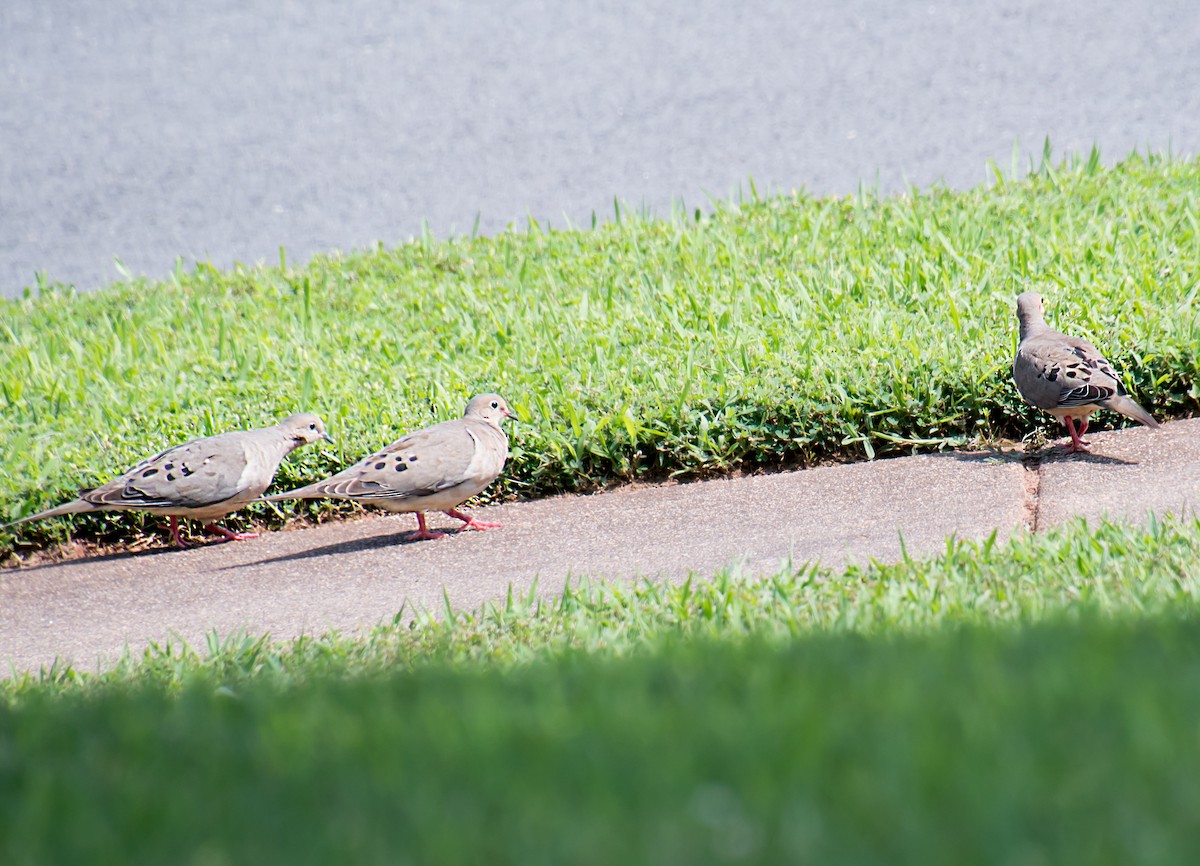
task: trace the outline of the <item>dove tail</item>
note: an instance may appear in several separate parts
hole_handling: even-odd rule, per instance
[[[53,517],[96,510],[96,506],[81,499],[77,499],[48,510],[22,518],[7,524],[0,525],[4,529],[37,520]]]
[[[1150,428],[1155,429],[1159,428],[1160,424],[1132,399],[1124,395],[1117,395],[1099,404],[1116,411]]]
[[[319,498],[308,487],[303,488],[298,488],[294,490],[261,497],[258,501],[275,503],[284,501],[311,498]]]

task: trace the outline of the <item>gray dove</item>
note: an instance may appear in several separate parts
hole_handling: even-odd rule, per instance
[[[463,418],[444,422],[410,433],[329,478],[292,491],[266,497],[264,501],[331,498],[355,501],[399,513],[414,512],[419,526],[410,539],[442,538],[444,533],[430,531],[426,525],[424,511],[439,510],[464,523],[463,529],[490,529],[501,524],[479,520],[456,510],[458,506],[484,489],[500,475],[508,455],[508,439],[500,425],[504,418],[515,418],[502,396],[484,393],[469,400]]]
[[[215,522],[261,496],[271,482],[283,458],[296,448],[318,440],[330,440],[320,417],[310,414],[293,414],[272,427],[229,432],[177,445],[139,463],[130,470],[102,486],[82,493],[78,499],[11,523],[4,527],[61,515],[102,510],[143,511],[169,516],[173,542],[182,549],[188,547],[179,533],[179,516],[205,521],[204,529],[232,541],[255,537],[256,533],[234,533]]]
[[[1089,341],[1053,331],[1044,322],[1042,299],[1037,293],[1028,292],[1020,295],[1017,300],[1020,340],[1013,366],[1013,376],[1019,392],[1028,404],[1048,412],[1063,421],[1071,438],[1069,453],[1088,449],[1082,438],[1088,427],[1088,417],[1100,408],[1114,410],[1153,429],[1160,426],[1145,410],[1129,397],[1112,366]]]

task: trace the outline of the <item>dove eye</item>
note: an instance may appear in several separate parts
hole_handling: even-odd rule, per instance
[[[312,423],[309,425],[309,429],[314,430],[316,429],[316,424],[314,423]]]
[[[491,408],[496,409],[497,409],[499,405],[497,401],[493,401],[491,404]]]

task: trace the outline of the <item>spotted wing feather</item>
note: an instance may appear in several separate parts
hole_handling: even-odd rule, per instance
[[[400,500],[423,497],[460,485],[466,477],[477,447],[476,439],[460,419],[446,422],[409,434],[325,480],[268,499],[333,497],[354,500]]]
[[[1030,403],[1042,409],[1069,408],[1100,403],[1124,392],[1119,379],[1108,361],[1087,340],[1055,334],[1052,339],[1035,339],[1020,347],[1015,372],[1020,390]]]
[[[226,502],[242,492],[241,480],[246,468],[246,456],[237,434],[224,434],[175,446],[143,461],[124,474],[101,486],[81,495],[79,499],[99,507],[136,508],[199,508]]]

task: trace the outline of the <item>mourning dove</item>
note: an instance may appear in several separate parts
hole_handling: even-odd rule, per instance
[[[504,399],[495,394],[481,394],[469,400],[463,418],[445,422],[408,434],[332,477],[292,491],[266,497],[266,501],[330,498],[349,500],[372,505],[397,513],[414,512],[419,526],[411,539],[441,538],[444,534],[427,530],[424,511],[439,510],[465,523],[463,529],[489,529],[501,524],[482,521],[457,511],[457,506],[483,490],[500,475],[508,455],[508,440],[500,425],[504,418],[514,418]]]
[[[330,440],[321,418],[311,414],[294,414],[272,426],[258,429],[229,432],[176,445],[138,464],[130,470],[102,486],[82,493],[78,499],[11,523],[5,527],[54,516],[102,510],[142,511],[169,516],[172,539],[181,549],[188,546],[180,536],[178,518],[183,517],[206,521],[204,529],[234,541],[256,536],[252,533],[239,534],[228,530],[214,522],[263,495],[284,457],[298,447],[321,439]]]
[[[1127,396],[1120,380],[1109,362],[1088,341],[1051,330],[1044,321],[1042,299],[1037,293],[1027,292],[1017,298],[1017,315],[1020,331],[1020,340],[1013,366],[1014,380],[1023,399],[1032,406],[1046,411],[1063,421],[1071,438],[1069,453],[1087,449],[1082,437],[1087,429],[1089,415],[1101,408],[1114,410],[1150,428],[1158,428],[1159,424],[1133,400]]]

